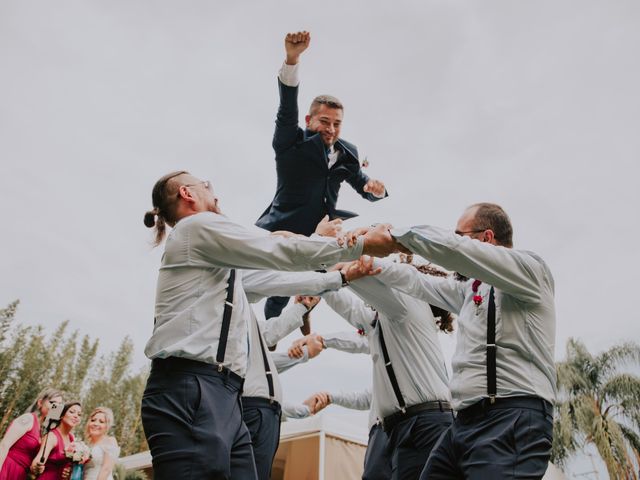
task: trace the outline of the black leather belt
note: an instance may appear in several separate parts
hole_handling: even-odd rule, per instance
[[[152,371],[175,372],[193,373],[199,375],[210,375],[223,377],[229,383],[234,386],[239,390],[242,390],[244,379],[223,365],[211,364],[194,360],[176,357],[170,357],[163,359],[157,358],[152,360]]]
[[[425,411],[431,411],[452,412],[452,407],[448,401],[430,401],[408,407],[402,411],[397,412],[391,415],[384,417],[383,422],[383,427],[386,433],[390,433],[396,425],[405,420]]]
[[[249,407],[256,408],[265,407],[270,408],[277,411],[281,411],[281,405],[276,401],[261,397],[248,397],[242,396],[241,400],[243,407]]]
[[[514,397],[498,397],[492,400],[487,397],[457,412],[456,419],[464,423],[476,418],[485,416],[488,411],[496,409],[517,408],[525,408],[539,410],[553,418],[553,407],[551,403],[537,396],[516,396]]]

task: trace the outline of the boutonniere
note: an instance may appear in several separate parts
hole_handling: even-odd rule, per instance
[[[482,282],[479,280],[474,280],[473,284],[472,284],[473,300],[476,306],[480,306],[482,304],[483,300],[483,296],[478,293],[478,289]]]
[[[364,329],[358,329],[357,332],[360,336],[364,336],[365,334],[365,333]]]

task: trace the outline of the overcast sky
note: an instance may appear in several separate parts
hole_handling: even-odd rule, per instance
[[[283,38],[286,31],[311,30],[311,46],[301,59],[301,115],[316,94],[332,93],[346,104],[343,133],[369,160],[368,174],[385,182],[391,197],[370,205],[344,186],[338,207],[361,212],[347,227],[383,221],[401,225],[430,224],[453,227],[464,207],[479,200],[501,203],[513,219],[516,247],[537,251],[549,264],[555,276],[558,319],[556,353],[562,358],[567,337],[579,337],[595,352],[624,340],[640,339],[635,272],[640,266],[639,239],[640,67],[640,4],[636,1],[405,1],[245,2],[134,0],[34,2],[27,0],[1,0],[0,5],[0,213],[3,223],[0,257],[0,305],[20,298],[19,320],[53,326],[68,318],[73,327],[100,339],[103,352],[114,349],[127,334],[136,344],[136,366],[144,365],[143,347],[151,332],[155,283],[161,250],[150,248],[151,235],[141,222],[156,178],[178,168],[212,180],[225,212],[240,223],[251,225],[270,201],[276,186],[271,139],[277,105],[276,73],[284,57]],[[368,386],[369,359],[336,353],[282,377],[290,399],[300,400],[317,388],[358,388]],[[348,328],[324,306],[314,312],[314,329],[320,332]],[[449,355],[453,339],[442,339]]]

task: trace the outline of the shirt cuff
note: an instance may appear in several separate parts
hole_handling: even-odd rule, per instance
[[[299,79],[298,68],[299,64],[289,65],[284,62],[279,72],[279,78],[282,83],[287,86],[292,87],[297,87],[299,84]]]

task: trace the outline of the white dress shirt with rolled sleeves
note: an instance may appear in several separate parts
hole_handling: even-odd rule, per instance
[[[444,358],[437,335],[439,329],[436,324],[429,305],[421,301],[386,286],[375,277],[366,277],[351,283],[350,287],[361,299],[343,290],[337,293],[324,294],[323,297],[332,308],[358,329],[363,329],[367,335],[373,362],[373,395],[375,399],[378,419],[398,412],[401,408],[395,395],[386,369],[380,344],[379,331],[380,326],[373,327],[375,312],[366,306],[365,302],[377,310],[389,356],[401,391],[407,407],[430,401],[449,400],[448,378]]]
[[[148,359],[178,357],[215,364],[227,291],[230,269],[270,269],[300,271],[321,269],[339,262],[358,258],[362,252],[362,241],[352,247],[340,247],[335,239],[282,238],[257,229],[248,229],[221,215],[210,212],[202,212],[181,219],[169,233],[161,263],[157,287],[153,334],[144,349]],[[255,316],[245,295],[241,279],[242,273],[238,272],[234,290],[234,302],[224,364],[237,375],[244,376],[246,371],[248,348],[248,327]]]
[[[403,246],[435,263],[470,278],[465,282],[423,275],[410,266],[394,264],[376,260],[376,265],[385,268],[379,278],[390,286],[457,314],[458,333],[456,349],[452,361],[452,378],[450,385],[455,410],[462,409],[487,396],[486,368],[487,312],[490,286],[495,287],[497,364],[497,397],[535,395],[554,402],[556,379],[554,358],[555,328],[554,280],[548,267],[539,256],[531,252],[484,243],[441,228],[424,226],[408,229],[394,229],[391,233]],[[477,293],[484,298],[479,307],[474,304],[472,286],[474,278],[482,281]]]

